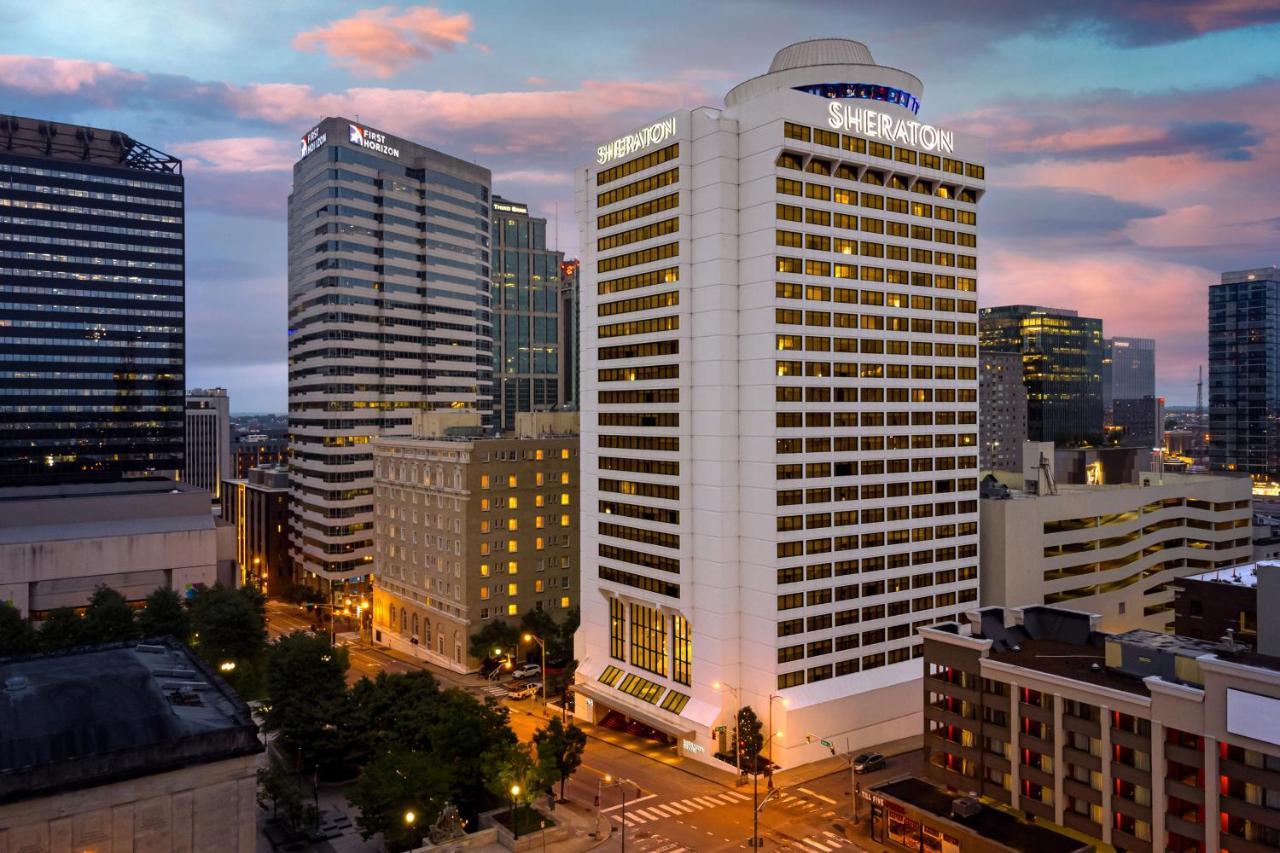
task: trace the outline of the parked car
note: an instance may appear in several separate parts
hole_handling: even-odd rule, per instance
[[[535,677],[541,674],[541,668],[539,664],[533,663],[527,663],[515,668],[512,672],[512,677],[516,679],[522,679]]]
[[[521,684],[508,691],[509,698],[518,700],[532,698],[538,695],[541,689],[541,682],[535,681]]]
[[[873,752],[858,755],[854,760],[854,772],[857,774],[863,774],[886,768],[886,759],[882,754]]]

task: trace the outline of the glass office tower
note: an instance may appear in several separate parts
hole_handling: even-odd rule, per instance
[[[980,323],[981,348],[985,351],[1021,352],[1023,359],[1023,372],[1027,395],[1027,438],[1033,441],[1053,441],[1060,444],[1101,441],[1103,434],[1102,368],[1103,364],[1102,320],[1080,316],[1075,311],[1024,305],[983,308]]]
[[[530,215],[526,205],[495,196],[492,205],[492,295],[494,348],[493,375],[494,426],[506,431],[514,430],[516,413],[549,410],[566,402],[560,362],[564,354],[562,311],[566,307],[562,297],[564,253],[547,248],[546,233],[547,219]]]
[[[181,162],[118,131],[61,124],[37,119],[0,116],[0,312],[0,486],[174,473],[183,467],[185,326],[184,187]]]
[[[1280,429],[1276,426],[1280,405],[1280,272],[1275,267],[1222,273],[1220,284],[1209,287],[1209,458],[1211,470],[1244,471],[1257,480],[1280,479]]]

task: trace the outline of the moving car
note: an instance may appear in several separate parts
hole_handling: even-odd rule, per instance
[[[873,752],[858,755],[854,760],[854,772],[857,774],[863,774],[886,768],[886,758],[880,753]]]
[[[527,663],[515,668],[512,672],[512,677],[518,679],[531,678],[541,674],[541,668],[539,664],[533,663]]]

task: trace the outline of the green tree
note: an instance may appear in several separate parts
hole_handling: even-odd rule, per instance
[[[298,756],[302,768],[314,770],[322,764],[330,764],[345,757],[345,748],[335,722],[343,716],[347,703],[345,676],[348,666],[347,649],[330,647],[327,639],[297,632],[281,638],[269,647],[266,656],[266,688],[270,703],[264,715],[264,728],[270,732],[276,732],[286,755]]]
[[[741,707],[737,717],[737,725],[734,735],[734,749],[740,749],[741,766],[745,769],[754,770],[764,744],[763,725],[750,705]]]
[[[45,650],[60,650],[82,645],[87,641],[83,620],[72,607],[63,607],[52,610],[41,626],[38,637],[40,647]]]
[[[216,585],[199,591],[191,603],[191,623],[196,651],[207,661],[216,666],[226,661],[233,661],[239,664],[257,660],[265,651],[267,635],[264,617],[265,607],[258,592],[250,588],[235,589]]]
[[[425,832],[438,817],[450,796],[454,779],[451,767],[427,753],[404,750],[388,750],[377,755],[365,766],[357,781],[345,790],[347,800],[361,811],[357,821],[361,835],[366,840],[382,832],[388,851],[410,850],[421,845]],[[410,811],[413,815],[412,822],[405,819]]]
[[[549,780],[559,779],[560,787],[559,800],[564,801],[564,788],[567,781],[581,765],[587,739],[586,734],[572,723],[565,727],[559,718],[553,717],[546,728],[539,730],[534,736],[533,741],[536,746],[539,765],[545,778]]]
[[[481,630],[471,635],[469,642],[469,651],[472,657],[481,660],[492,659],[505,653],[519,642],[520,636],[520,631],[517,627],[499,619],[488,620]],[[499,655],[494,654],[495,649],[500,651]]]
[[[84,643],[107,643],[124,641],[135,638],[138,633],[133,611],[122,594],[104,584],[97,586],[88,603],[83,617]]]
[[[152,637],[172,636],[180,642],[186,643],[190,640],[191,628],[191,618],[186,606],[179,594],[169,587],[159,587],[146,597],[146,607],[138,614],[137,621],[142,636]]]
[[[456,688],[441,693],[438,701],[433,704],[433,717],[418,737],[434,745],[439,760],[454,761],[457,781],[455,787],[457,803],[463,814],[474,822],[485,804],[484,755],[488,749],[517,743],[517,739],[510,727],[508,711],[490,699],[482,703],[470,694]]]
[[[20,611],[8,601],[0,600],[0,657],[28,654],[37,650],[37,635],[29,620],[23,617]]]
[[[349,709],[338,724],[345,732],[344,740],[357,755],[370,755],[395,749],[429,750],[433,746],[424,739],[435,717],[435,704],[440,701],[440,691],[434,678],[425,671],[391,675],[380,671],[375,679],[363,678],[351,688],[348,701]]]
[[[576,606],[566,611],[565,619],[558,622],[548,611],[534,608],[526,612],[521,618],[521,630],[535,634],[546,643],[546,654],[548,665],[561,664],[573,657],[573,639],[580,623],[580,611]]]
[[[304,791],[297,774],[290,771],[275,753],[269,751],[269,762],[267,767],[259,769],[257,774],[260,791],[259,799],[270,801],[273,814],[287,829],[295,833],[315,824],[317,818],[316,807],[309,800],[309,792]]]
[[[483,777],[490,792],[517,807],[527,805],[541,793],[549,788],[549,782],[533,752],[532,745],[518,742],[494,745],[485,753]]]

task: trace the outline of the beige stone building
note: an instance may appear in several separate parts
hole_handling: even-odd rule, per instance
[[[210,514],[208,491],[159,477],[115,482],[0,488],[0,601],[8,601],[28,617],[40,622],[53,608],[86,606],[97,585],[107,584],[133,602],[140,602],[158,587],[170,587],[185,597],[198,589],[219,582],[235,586],[235,526]]]
[[[193,853],[252,853],[256,848],[258,808],[256,802],[256,761],[263,748],[247,707],[201,660],[174,641],[163,643],[126,643],[0,661],[0,853],[47,853],[55,851],[182,851]]]
[[[468,654],[469,637],[491,619],[515,621],[529,609],[548,610],[558,621],[579,602],[578,463],[578,418],[573,413],[538,413],[518,416],[516,432],[501,437],[483,436],[478,416],[461,413],[429,413],[415,417],[412,436],[379,438],[374,442],[375,506],[374,641],[460,672],[474,671],[480,663]]]
[[[1018,489],[985,482],[981,500],[980,551],[981,599],[983,606],[1059,605],[1099,615],[1101,630],[1118,632],[1139,628],[1162,631],[1172,627],[1174,590],[1177,579],[1249,562],[1252,554],[1250,480],[1241,477],[1138,473],[1135,482],[1109,485],[1050,484],[1044,474],[1031,469]]]

